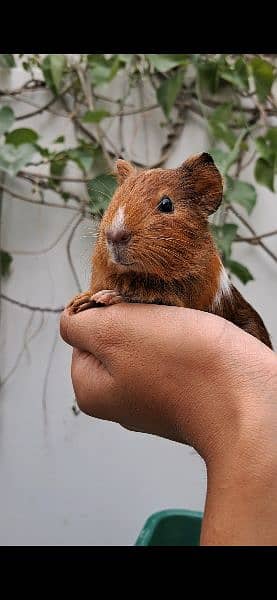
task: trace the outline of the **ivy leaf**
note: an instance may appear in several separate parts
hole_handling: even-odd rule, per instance
[[[225,195],[226,200],[230,203],[234,202],[239,204],[244,207],[249,214],[251,213],[256,203],[257,197],[257,193],[255,188],[253,185],[243,181],[236,180],[229,176],[227,178],[227,189]]]
[[[273,66],[267,61],[259,57],[254,57],[250,63],[251,66],[257,93],[258,97],[261,102],[265,101],[271,90],[272,84],[274,80],[274,73]]]
[[[69,159],[75,162],[80,168],[86,174],[91,168],[93,164],[95,155],[95,151],[93,147],[87,147],[80,147],[72,149],[68,151],[68,155]]]
[[[22,167],[26,165],[37,149],[31,144],[23,144],[17,147],[13,145],[9,144],[4,144],[0,149],[0,169],[6,172],[12,176],[16,175]]]
[[[90,199],[90,207],[92,211],[92,214],[102,214],[108,205],[114,193],[117,186],[116,178],[112,175],[101,174],[96,177],[89,182],[87,186]]]
[[[91,67],[89,71],[92,84],[97,86],[106,83],[110,82],[115,76],[118,71],[121,67],[121,63],[117,55],[107,60],[103,55],[91,55],[87,58]]]
[[[93,110],[88,110],[84,115],[82,118],[83,123],[84,122],[91,123],[98,123],[103,119],[111,115],[109,112],[105,110],[97,110],[91,111]]]
[[[15,67],[15,62],[14,58],[12,54],[0,54],[0,67],[5,68],[10,68]]]
[[[230,269],[230,271],[234,274],[245,284],[250,281],[255,279],[254,278],[246,266],[236,261],[230,259],[226,262],[226,266]]]
[[[248,72],[247,65],[244,59],[240,57],[236,60],[234,65],[229,65],[225,64],[220,74],[222,78],[230,83],[241,91],[248,91],[249,87],[248,76]]]
[[[212,157],[217,167],[222,174],[226,173],[225,172],[226,165],[228,160],[228,154],[219,148],[211,148],[208,152]]]
[[[182,87],[183,81],[183,69],[179,69],[177,74],[163,82],[157,91],[157,99],[165,114],[168,119],[174,104],[176,99]]]
[[[177,66],[182,65],[187,65],[187,59],[186,55],[182,54],[145,54],[151,65],[155,67],[158,72],[164,73]]]
[[[1,135],[10,129],[14,121],[14,113],[12,109],[8,106],[5,106],[0,109],[0,135]]]
[[[226,103],[214,110],[211,116],[208,120],[210,129],[214,137],[223,141],[232,149],[236,141],[236,137],[232,130],[229,128],[228,124],[231,118],[232,114],[232,105],[227,103]]]
[[[203,89],[207,88],[209,92],[213,94],[217,92],[219,84],[219,69],[218,62],[214,61],[204,61],[198,63],[198,71],[200,86]]]
[[[52,142],[55,144],[64,143],[65,139],[65,136],[63,135],[59,136]]]
[[[38,135],[34,130],[27,128],[18,128],[6,134],[6,143],[11,144],[12,144],[17,147],[23,144],[33,144],[37,142],[39,136]]]
[[[55,54],[46,56],[42,63],[42,69],[45,80],[47,84],[53,92],[54,94],[58,94],[64,71],[66,64],[65,56],[61,54]]]
[[[65,169],[68,159],[68,158],[65,152],[61,152],[61,153],[56,154],[54,159],[50,161],[50,174],[53,176],[62,176],[63,173]]]
[[[0,250],[0,265],[1,269],[0,276],[7,277],[10,273],[10,269],[13,258],[9,253],[1,249]]]
[[[229,259],[231,254],[232,244],[236,236],[238,227],[236,224],[229,223],[222,225],[215,225],[211,224],[211,229],[217,246],[219,251],[223,256],[225,260]]]
[[[275,158],[270,162],[264,158],[260,158],[256,161],[254,173],[257,182],[265,186],[274,192],[274,176],[276,159]]]
[[[36,151],[40,153],[42,157],[49,158],[51,155],[51,153],[48,148],[44,148],[39,145],[40,144],[35,144]]]

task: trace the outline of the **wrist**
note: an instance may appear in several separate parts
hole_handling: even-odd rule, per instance
[[[201,540],[201,545],[277,545],[277,404],[276,385],[277,379],[276,356],[270,369],[272,373],[265,378],[260,394],[246,393],[246,389],[238,396],[236,422],[236,432],[231,426],[227,431],[224,443],[214,444],[207,461],[208,486]]]

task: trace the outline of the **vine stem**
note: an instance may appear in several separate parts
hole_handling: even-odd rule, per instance
[[[231,205],[230,204],[229,209],[243,224],[253,235],[256,239],[257,238],[259,237],[256,232],[253,228],[241,214]],[[277,262],[277,257],[264,243],[261,239],[257,239],[257,244],[261,246],[266,253],[275,261],[273,262]]]
[[[64,306],[56,308],[46,307],[35,306],[24,303],[9,297],[2,293],[1,292],[0,297],[0,298],[10,303],[20,307],[28,310],[40,312],[55,313],[55,314],[63,312],[63,311],[65,307]]]

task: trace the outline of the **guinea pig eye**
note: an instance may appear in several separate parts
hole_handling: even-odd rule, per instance
[[[159,203],[157,208],[158,208],[159,211],[165,213],[169,213],[173,212],[174,208],[174,206],[170,198],[168,197],[163,197]]]

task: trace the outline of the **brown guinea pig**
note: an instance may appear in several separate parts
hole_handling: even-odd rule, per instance
[[[272,349],[269,335],[261,318],[230,281],[223,265],[209,228],[208,217],[217,210],[222,200],[223,188],[222,178],[210,155],[203,153],[190,157],[177,169],[157,169],[138,171],[126,160],[117,160],[116,165],[118,187],[102,219],[92,260],[93,266],[90,290],[74,298],[69,305],[71,313],[98,306],[124,302],[150,303],[194,308],[220,315],[259,339]]]

